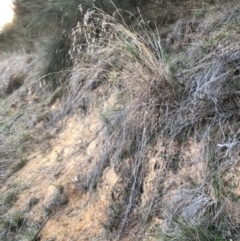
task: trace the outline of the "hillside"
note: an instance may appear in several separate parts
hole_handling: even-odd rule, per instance
[[[240,241],[240,62],[240,3],[236,1],[155,0],[151,1],[90,1],[79,0],[65,1],[16,0],[15,5],[15,21],[0,33],[0,226],[0,240],[13,241],[79,241],[116,240],[131,241],[135,240],[184,241]]]

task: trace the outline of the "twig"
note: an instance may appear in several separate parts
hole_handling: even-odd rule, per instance
[[[36,241],[36,239],[38,236],[38,235],[41,231],[45,225],[49,220],[49,219],[55,215],[56,214],[53,214],[49,216],[43,223],[40,227],[35,235],[31,240],[32,241]]]

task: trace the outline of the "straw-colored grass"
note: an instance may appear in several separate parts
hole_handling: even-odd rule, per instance
[[[71,17],[62,13],[53,21],[57,25],[59,20],[63,20],[62,31],[56,42],[54,37],[49,45],[51,57],[46,64],[44,75],[37,83],[26,85],[29,89],[46,93],[43,83],[57,88],[54,95],[61,99],[61,108],[51,115],[51,125],[72,112],[80,112],[84,116],[96,108],[102,117],[106,138],[100,154],[101,158],[95,162],[95,166],[84,176],[78,179],[77,188],[93,192],[97,187],[107,166],[113,166],[123,184],[121,189],[111,200],[108,213],[109,217],[104,226],[109,233],[109,237],[119,239],[136,227],[144,233],[149,217],[156,218],[161,217],[164,223],[160,233],[158,229],[154,236],[167,240],[237,240],[239,231],[239,216],[233,213],[234,200],[238,200],[233,188],[224,182],[227,173],[234,170],[239,162],[239,129],[240,53],[238,41],[239,37],[239,3],[224,3],[209,1],[153,1],[149,3],[141,2],[141,6],[146,6],[148,10],[142,14],[137,8],[133,13],[117,9],[115,5],[111,5],[114,10],[108,14],[97,7],[90,8],[84,12],[78,10],[71,25]],[[191,140],[200,143],[198,161],[205,169],[201,179],[197,184],[190,177],[185,183],[173,190],[165,185],[165,180],[171,176],[177,177],[178,173],[185,164],[184,153],[185,145]],[[162,157],[158,159],[165,162],[164,168],[158,171],[153,183],[153,190],[145,207],[140,210],[141,198],[144,188],[144,180],[149,170],[148,156],[152,147],[159,141],[164,142]],[[0,146],[0,153],[3,157],[3,167],[1,175],[5,178],[8,167],[4,162],[7,156],[16,157],[11,143],[19,143],[22,137],[28,143],[30,135],[24,135],[11,137]],[[166,12],[162,11],[156,18],[156,25],[151,21],[144,21],[147,14],[157,11],[150,6],[166,7]],[[111,95],[115,96],[119,106],[106,109],[101,104]],[[22,91],[25,84],[10,93],[3,93],[7,85],[3,81],[2,94],[12,94]],[[43,11],[46,15],[55,6],[55,2]],[[8,133],[3,126],[1,139]],[[66,2],[62,0],[57,7],[65,6]],[[47,30],[41,22],[39,29]],[[135,0],[127,3],[135,7]],[[50,98],[49,105],[55,101]],[[28,115],[23,114],[25,122]]]

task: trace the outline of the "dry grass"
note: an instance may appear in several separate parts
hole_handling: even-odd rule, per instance
[[[203,183],[222,175],[231,161],[227,160],[219,166],[217,148],[212,153],[209,148],[209,138],[216,144],[225,143],[226,135],[237,135],[238,123],[237,119],[238,111],[238,76],[238,47],[234,40],[221,35],[221,30],[216,28],[213,35],[217,35],[217,46],[208,46],[208,39],[204,36],[215,24],[215,20],[211,22],[207,19],[201,23],[197,20],[180,20],[174,26],[174,30],[166,39],[165,43],[169,44],[166,48],[169,54],[165,55],[161,46],[160,33],[152,32],[143,20],[139,21],[138,33],[127,27],[123,19],[120,22],[98,9],[90,9],[85,15],[82,23],[72,30],[72,47],[70,52],[74,65],[73,71],[70,80],[68,95],[65,95],[63,112],[67,112],[73,108],[81,107],[87,113],[88,108],[99,105],[99,101],[105,100],[99,89],[106,90],[105,94],[116,93],[120,101],[124,95],[121,107],[103,115],[110,136],[105,146],[109,151],[111,163],[119,173],[125,185],[118,201],[119,205],[124,207],[121,214],[121,224],[116,227],[117,238],[121,237],[134,218],[131,214],[139,204],[142,191],[142,187],[147,167],[146,156],[147,149],[152,140],[158,135],[165,139],[181,143],[191,137],[206,142],[203,152],[210,169],[210,174]],[[187,205],[185,197],[183,206],[179,206],[179,210],[172,211],[173,214],[177,213],[186,220],[190,212],[196,220],[201,221],[200,217],[205,215],[203,208],[211,204],[210,199],[202,193],[195,201],[189,209],[185,209]],[[198,49],[191,49],[192,56],[205,47],[209,53],[202,53],[204,59],[200,56],[188,58],[188,52],[182,47],[190,42],[197,43]],[[89,180],[99,180],[103,171],[97,168],[91,172]],[[168,55],[173,58],[172,63],[175,69],[172,73],[169,69]],[[181,60],[175,58],[174,52],[170,55],[175,47],[180,53]],[[229,13],[226,9],[224,14],[219,14],[222,23]],[[227,21],[235,21],[238,17],[232,9],[231,18]],[[185,59],[184,66],[179,62]],[[202,48],[201,41],[206,41]],[[236,143],[232,141],[233,145],[227,145],[233,147]],[[91,183],[87,180],[87,188]],[[212,160],[210,154],[215,156]],[[224,24],[220,25],[224,30]],[[191,210],[195,209],[195,215]],[[170,46],[171,40],[174,45]],[[198,192],[195,188],[193,192]],[[216,214],[220,210],[216,209]]]
[[[167,38],[167,43],[172,38],[175,44],[167,49],[170,53],[176,48],[182,60],[172,61],[176,65],[174,73],[170,73],[166,64],[166,59],[160,44],[159,35],[152,35],[147,26],[143,23],[141,31],[143,38],[108,16],[90,10],[85,17],[85,25],[77,27],[74,33],[74,51],[79,52],[78,65],[82,66],[81,58],[94,65],[99,53],[103,54],[106,62],[114,51],[114,56],[119,56],[118,65],[110,63],[111,68],[103,71],[102,74],[109,73],[118,89],[120,94],[124,95],[125,101],[122,108],[114,111],[105,117],[110,136],[107,146],[117,147],[112,154],[111,162],[120,172],[124,181],[127,185],[121,195],[125,202],[119,201],[124,207],[121,214],[121,224],[117,226],[117,239],[124,234],[126,227],[131,227],[132,218],[131,213],[139,204],[146,165],[146,151],[151,139],[158,134],[164,138],[181,143],[191,137],[198,141],[205,142],[201,162],[208,164],[209,172],[201,184],[217,189],[214,197],[217,201],[217,205],[212,209],[212,198],[195,188],[189,192],[196,193],[196,198],[190,195],[189,199],[182,195],[173,197],[171,203],[179,202],[178,209],[171,210],[172,215],[180,216],[185,222],[190,223],[191,232],[189,238],[197,234],[204,233],[197,240],[212,239],[215,235],[224,240],[228,237],[223,232],[231,233],[231,237],[235,237],[238,224],[227,218],[228,214],[224,207],[226,195],[223,190],[216,186],[225,172],[238,163],[238,134],[239,80],[238,57],[239,48],[236,42],[236,38],[232,38],[232,32],[238,19],[237,11],[238,7],[232,8],[224,6],[224,12],[219,14],[217,20],[210,17],[200,23],[199,20],[179,20],[174,27],[174,31]],[[206,221],[207,213],[206,209],[210,209],[214,219],[213,223]],[[87,55],[81,55],[83,48],[87,51]],[[190,41],[192,48],[185,50]],[[219,223],[220,219],[224,220],[224,227]],[[179,62],[184,60],[185,67]],[[188,234],[183,232],[182,238]],[[85,42],[81,42],[85,36]],[[209,227],[213,228],[209,232]]]
[[[41,72],[42,64],[41,55],[20,53],[10,54],[1,54],[0,70],[1,74],[0,87],[0,110],[1,114],[0,121],[0,164],[1,168],[0,175],[0,183],[2,184],[6,178],[23,167],[26,163],[26,157],[28,154],[28,150],[43,137],[43,139],[49,139],[50,137],[47,130],[45,130],[43,135],[36,134],[36,129],[33,129],[39,122],[44,121],[40,116],[45,116],[46,121],[48,115],[50,120],[49,107],[45,104],[48,94],[46,88],[42,83],[39,76],[39,72]],[[19,75],[24,76],[24,81],[22,81],[21,85],[11,89],[11,92],[7,91],[14,77]]]
[[[27,218],[25,214],[22,212],[16,211],[12,211],[14,212],[9,213],[0,219],[0,237],[2,240],[6,240],[13,241],[17,239],[18,240],[32,240],[37,232],[39,224],[40,223],[35,223],[31,220]],[[35,240],[38,240],[39,236],[34,238],[38,238],[38,239],[34,239]]]
[[[227,240],[231,238],[238,241],[239,216],[236,220],[228,205],[230,201],[229,194],[226,190],[227,183],[223,182],[224,177],[238,165],[239,161],[238,153],[239,149],[238,143],[239,121],[238,107],[239,103],[239,65],[239,47],[234,36],[237,36],[236,25],[239,21],[238,13],[239,5],[232,6],[227,4],[221,7],[219,11],[215,10],[214,19],[209,14],[205,20],[193,19],[181,19],[172,27],[172,31],[166,39],[166,50],[172,58],[175,76],[184,88],[183,95],[174,104],[168,107],[166,114],[159,121],[161,133],[166,137],[183,144],[191,137],[197,142],[204,143],[199,160],[207,168],[200,185],[195,186],[190,182],[185,184],[189,189],[178,190],[177,194],[168,197],[168,205],[163,203],[159,199],[158,208],[169,206],[169,212],[165,218],[167,224],[164,230],[164,240],[217,240]],[[155,185],[159,185],[158,180]],[[230,206],[234,206],[233,201]]]
[[[75,27],[65,36],[67,43],[64,47],[64,56],[69,55],[73,69],[65,69],[61,67],[57,70],[61,86],[48,102],[50,106],[57,98],[61,99],[61,108],[51,116],[51,124],[73,111],[80,112],[84,116],[96,108],[102,117],[107,137],[100,154],[101,158],[95,162],[92,169],[78,180],[77,187],[85,191],[92,191],[96,189],[105,168],[109,165],[113,166],[122,183],[122,189],[113,195],[109,208],[109,218],[104,225],[114,238],[121,239],[130,230],[138,226],[142,231],[149,217],[161,217],[165,220],[161,236],[166,240],[237,240],[240,216],[233,217],[234,203],[230,198],[229,189],[223,181],[227,173],[233,170],[239,163],[239,132],[240,50],[238,42],[239,36],[238,26],[240,19],[238,13],[240,8],[239,4],[231,4],[218,5],[218,9],[206,1],[195,2],[184,1],[181,5],[173,7],[173,2],[169,0],[165,16],[158,16],[159,24],[152,26],[145,22],[140,11],[135,15],[125,12],[115,9],[117,19],[97,8],[89,9]],[[183,150],[190,139],[202,144],[198,160],[204,167],[205,172],[198,184],[191,180],[173,189],[164,186],[166,180],[172,173],[176,176],[184,165]],[[139,210],[143,188],[144,179],[148,170],[148,152],[160,138],[165,144],[165,169],[159,170],[153,182],[153,192],[143,210]],[[16,140],[5,141],[0,150],[3,166],[1,176],[5,176],[9,157],[16,157],[15,149],[9,144],[21,142],[18,135]],[[117,104],[107,110],[102,105],[110,95],[115,95]],[[135,30],[126,25],[125,16],[134,19]],[[157,27],[173,23],[162,32],[158,32]],[[9,133],[3,126],[2,139]],[[173,154],[171,150],[175,144],[177,151]],[[48,76],[44,76],[41,83],[46,82]],[[23,136],[28,144],[28,134]],[[190,12],[190,18],[182,15]],[[167,4],[164,0],[160,4]],[[21,91],[24,86],[16,91]],[[230,191],[234,194],[234,188]],[[27,116],[23,115],[25,121]]]
[[[99,105],[98,101],[101,101],[104,96],[99,95],[98,90],[102,88],[109,89],[117,94],[119,100],[121,100],[120,96],[124,96],[124,101],[122,101],[122,108],[108,113],[104,115],[104,120],[109,132],[109,138],[106,144],[107,154],[111,159],[111,165],[118,166],[125,166],[124,162],[126,158],[130,158],[130,167],[122,167],[127,171],[119,172],[127,184],[122,194],[125,201],[123,210],[121,223],[117,228],[117,235],[119,239],[124,233],[128,222],[129,216],[139,201],[144,175],[144,169],[145,151],[147,146],[155,133],[158,129],[158,121],[159,117],[164,110],[166,103],[174,102],[179,92],[177,83],[171,79],[160,44],[159,34],[151,32],[149,28],[143,20],[139,23],[139,28],[142,33],[142,36],[126,26],[124,22],[120,23],[116,20],[98,9],[91,9],[86,13],[82,26],[80,23],[72,32],[73,46],[71,50],[71,55],[74,62],[74,68],[70,80],[69,93],[65,100],[64,112],[78,104],[87,98],[88,105],[93,106]],[[92,170],[91,177],[86,179],[88,187],[92,185],[89,181],[99,179],[102,172],[101,167],[105,168],[106,165],[101,164]]]

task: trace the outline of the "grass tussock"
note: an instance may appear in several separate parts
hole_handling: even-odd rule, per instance
[[[40,224],[32,222],[28,217],[27,219],[26,215],[22,212],[18,211],[12,211],[12,212],[7,215],[6,215],[0,219],[0,229],[1,233],[0,234],[0,238],[3,240],[8,240],[12,241],[17,239],[18,240],[39,240],[39,237],[35,237],[36,232],[37,234],[38,226]]]
[[[199,23],[199,16],[195,16],[190,20],[180,20],[173,25],[173,31],[162,40],[158,31],[153,32],[143,20],[139,21],[138,30],[134,31],[125,24],[124,19],[120,22],[98,9],[92,9],[86,12],[83,19],[83,23],[79,23],[71,32],[72,46],[70,53],[74,65],[68,88],[69,92],[64,98],[64,110],[66,114],[70,109],[80,107],[85,110],[105,99],[100,90],[109,88],[111,93],[115,93],[121,107],[104,114],[104,119],[108,132],[109,138],[106,144],[112,163],[125,184],[117,201],[117,206],[122,206],[120,223],[115,229],[118,238],[125,234],[126,227],[131,227],[130,220],[134,220],[133,210],[139,205],[143,188],[143,182],[147,168],[147,149],[154,139],[158,136],[170,143],[175,141],[180,147],[189,137],[204,143],[202,151],[203,155],[201,161],[209,167],[209,174],[202,180],[202,184],[209,183],[222,176],[230,166],[231,160],[235,163],[235,154],[230,149],[234,147],[238,131],[238,57],[238,48],[234,39],[230,39],[228,34],[220,34],[226,26],[223,22],[228,12],[228,6],[224,6],[225,12],[218,15],[223,23],[211,35],[205,36],[215,25],[215,21],[210,17]],[[195,203],[190,196],[190,203],[186,204],[187,198],[178,210],[171,211],[193,225],[201,225],[201,218],[206,216],[205,208],[212,206],[212,199],[207,195],[200,194]],[[232,155],[226,155],[224,161],[220,161],[223,155],[218,147],[225,146],[226,136],[232,136],[232,141],[228,139],[232,144],[223,149]],[[156,199],[158,203],[147,208],[148,212],[152,216],[159,212],[154,205],[162,206],[160,199]],[[93,170],[90,175],[95,181],[100,178],[102,171],[98,172]],[[232,17],[227,24],[233,23],[239,18],[232,9]],[[222,192],[217,203],[223,203]],[[220,212],[217,207],[214,212],[217,217]],[[214,42],[209,47],[209,38]],[[188,214],[193,215],[190,223]],[[189,43],[196,43],[187,49]],[[215,228],[211,235],[217,235]],[[161,43],[165,43],[163,50]],[[213,151],[209,146],[214,146]],[[156,179],[156,185],[160,182]],[[200,223],[194,223],[197,219]]]
[[[199,187],[190,182],[185,184],[188,188],[187,192],[180,190],[177,194],[169,196],[168,203],[162,204],[170,207],[170,209],[165,219],[169,221],[164,230],[164,240],[229,240],[227,239],[238,240],[239,219],[230,210],[235,204],[230,201],[228,182],[224,182],[227,173],[232,172],[234,166],[238,165],[239,161],[238,153],[239,148],[237,143],[239,126],[238,103],[239,82],[238,65],[238,54],[239,49],[236,42],[232,36],[238,33],[234,30],[239,19],[236,13],[239,6],[223,5],[221,11],[215,13],[214,20],[209,14],[206,19],[201,21],[194,19],[181,19],[174,25],[172,31],[167,40],[172,39],[172,46],[168,45],[166,49],[169,53],[175,66],[175,76],[184,88],[183,94],[174,105],[169,106],[165,121],[163,117],[159,121],[163,135],[184,145],[189,138],[194,138],[196,142],[203,143],[198,161],[206,168]]]
[[[172,79],[164,59],[164,55],[160,44],[159,33],[153,34],[143,20],[140,24],[139,28],[145,37],[143,37],[126,26],[124,22],[120,23],[112,17],[97,9],[90,9],[83,18],[83,25],[79,24],[72,32],[73,45],[71,51],[71,55],[74,62],[74,68],[69,87],[70,91],[65,102],[69,104],[65,108],[81,103],[81,98],[86,98],[83,96],[94,96],[95,91],[97,99],[92,99],[90,104],[101,100],[102,96],[97,95],[99,89],[108,87],[117,93],[119,99],[122,94],[125,99],[122,104],[122,108],[111,112],[103,117],[108,126],[109,134],[109,139],[107,142],[107,149],[114,150],[107,154],[111,156],[111,163],[115,166],[124,165],[124,159],[130,157],[130,165],[129,170],[126,166],[126,173],[119,172],[128,184],[124,190],[123,195],[127,201],[123,210],[121,223],[118,227],[118,235],[123,235],[130,214],[138,202],[142,187],[145,152],[146,148],[152,137],[158,129],[158,121],[159,117],[164,110],[166,103],[174,102],[181,89],[178,88],[178,83]]]

